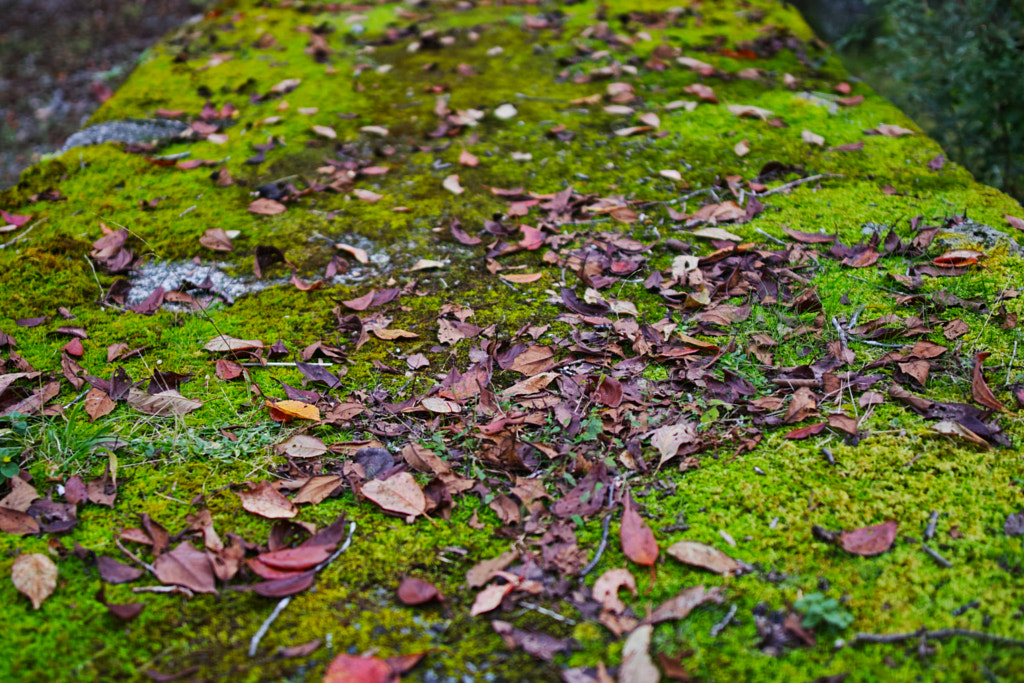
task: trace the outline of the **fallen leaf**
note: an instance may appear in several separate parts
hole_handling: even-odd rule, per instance
[[[443,597],[439,590],[432,584],[424,580],[413,577],[405,577],[397,590],[397,597],[405,605],[413,606],[435,601],[443,601]]]
[[[767,121],[769,117],[773,116],[775,113],[769,110],[749,105],[728,105],[728,110],[735,115],[741,117],[759,118],[763,121]]]
[[[484,613],[492,611],[500,605],[505,596],[509,594],[514,588],[514,584],[510,583],[503,584],[493,584],[488,586],[478,593],[471,608],[470,612],[471,616],[477,616]]]
[[[310,458],[317,457],[323,454],[327,451],[326,445],[318,438],[308,435],[302,434],[298,434],[276,445],[274,449],[277,455],[294,458]]]
[[[21,536],[39,533],[40,529],[39,524],[36,519],[27,514],[27,513],[0,507],[0,530],[8,534]]]
[[[735,154],[741,157],[745,156],[750,153],[749,141],[745,139],[737,143],[736,144],[733,149]]]
[[[550,662],[554,660],[555,656],[561,652],[568,652],[571,648],[573,642],[569,639],[559,639],[544,633],[528,631],[514,627],[511,623],[495,619],[492,623],[492,628],[500,635],[508,647],[512,648],[517,647],[529,654],[542,660]]]
[[[442,184],[445,189],[457,195],[464,192],[464,188],[460,184],[458,174],[453,174],[446,177]]]
[[[333,140],[337,139],[337,133],[332,127],[320,125],[315,125],[310,128],[313,132],[320,136]]]
[[[184,397],[177,390],[167,390],[153,395],[134,387],[129,390],[127,401],[128,405],[142,413],[157,416],[167,416],[171,415],[182,416],[203,406],[202,402]]]
[[[199,240],[201,245],[212,250],[217,251],[229,252],[233,250],[233,245],[231,239],[225,230],[221,228],[208,228]]]
[[[85,410],[91,421],[93,421],[112,412],[115,408],[116,404],[105,391],[95,387],[88,391],[83,402]]]
[[[368,253],[363,249],[342,243],[338,243],[334,245],[335,248],[346,252],[350,254],[360,263],[366,265],[370,263]]]
[[[994,395],[985,380],[982,368],[985,359],[992,354],[985,352],[976,354],[973,367],[972,382],[972,396],[974,401],[980,405],[1001,412],[1009,412],[1006,408]]]
[[[136,580],[142,576],[143,572],[141,568],[131,566],[114,559],[106,556],[98,555],[96,558],[96,566],[102,580],[111,584],[118,584],[131,582]]]
[[[472,154],[465,150],[462,150],[458,159],[459,163],[465,166],[471,167],[475,167],[478,165],[479,161],[478,157]]]
[[[434,396],[426,398],[421,401],[422,407],[433,413],[445,414],[462,413],[462,408],[460,404],[456,402]]]
[[[737,561],[724,553],[711,546],[695,541],[681,540],[669,547],[666,552],[675,559],[686,564],[703,568],[718,574],[727,576],[738,573],[741,568]]]
[[[842,548],[852,554],[867,557],[878,555],[885,552],[891,548],[895,540],[898,526],[896,521],[891,520],[877,525],[861,528],[843,533],[840,537],[839,542]]]
[[[965,440],[987,449],[991,447],[987,441],[973,431],[958,422],[944,420],[934,424],[930,427],[933,432],[947,436],[957,437]]]
[[[276,570],[293,572],[302,571],[313,568],[328,559],[336,547],[330,545],[301,545],[297,547],[262,553],[256,557],[260,562]]]
[[[256,340],[245,340],[229,337],[225,335],[220,335],[206,343],[203,348],[209,352],[231,352],[255,350],[264,348],[263,342]]]
[[[245,510],[263,517],[273,519],[295,518],[297,511],[295,505],[274,488],[269,482],[264,481],[256,485],[250,485],[245,489],[237,493]]]
[[[48,556],[40,553],[19,555],[12,564],[11,575],[12,582],[16,589],[30,599],[34,609],[38,610],[43,602],[51,595],[56,587],[58,568]]]
[[[819,146],[823,146],[825,142],[825,138],[806,129],[801,132],[801,139],[806,143]]]
[[[0,508],[24,513],[29,509],[33,501],[40,497],[36,489],[30,484],[26,482],[18,476],[10,477],[11,490],[0,502]]]
[[[631,495],[627,493],[625,499],[623,516],[620,528],[620,540],[623,552],[629,559],[638,564],[653,567],[659,555],[659,548],[652,532],[646,523],[635,510]]]
[[[696,443],[699,439],[696,423],[683,421],[673,425],[665,425],[655,430],[652,435],[651,445],[659,451],[660,456],[659,467],[672,458],[676,456],[682,446]]]
[[[710,239],[731,241],[738,242],[742,241],[741,237],[722,228],[716,227],[705,227],[697,230],[690,234],[696,237],[700,237]]]
[[[1009,214],[1004,214],[1004,218],[1006,219],[1010,226],[1020,230],[1024,230],[1024,218],[1017,217]]]
[[[680,620],[686,618],[693,609],[702,604],[709,602],[720,604],[724,601],[721,588],[717,586],[707,590],[703,584],[684,589],[677,595],[658,606],[646,621],[653,624],[671,620]]]
[[[292,503],[297,505],[301,503],[318,504],[327,498],[340,486],[345,482],[344,478],[339,475],[322,475],[312,477],[303,485],[292,499]]]
[[[878,134],[890,137],[899,137],[907,135],[913,135],[915,131],[897,125],[887,124],[880,124],[873,130]]]
[[[291,400],[284,400],[275,402],[268,401],[266,404],[271,414],[271,418],[276,421],[287,422],[293,419],[300,419],[320,421],[320,414],[319,410],[316,406],[299,401]]]
[[[275,215],[280,214],[286,211],[287,207],[283,204],[277,201],[267,198],[258,198],[249,204],[247,210],[251,213],[262,215]]]
[[[172,550],[157,557],[153,565],[158,580],[165,584],[182,586],[196,592],[217,594],[213,569],[206,553],[198,550],[187,542],[182,542]]]
[[[618,683],[658,683],[661,679],[661,675],[650,656],[649,652],[653,630],[653,625],[640,625],[628,637],[622,649],[622,661],[618,674]]]
[[[407,472],[400,472],[385,480],[375,479],[368,482],[362,486],[361,494],[385,510],[405,517],[407,523],[412,523],[417,516],[425,514],[427,504],[425,496],[412,475]]]
[[[466,583],[469,588],[478,588],[484,586],[495,576],[497,572],[502,571],[519,558],[519,553],[513,550],[510,550],[494,558],[488,560],[484,560],[478,563],[467,572],[466,577]]]
[[[596,581],[592,589],[592,598],[602,604],[603,608],[616,614],[621,614],[625,609],[625,605],[618,597],[618,591],[625,586],[635,596],[638,592],[635,578],[629,570],[624,568],[606,570]]]
[[[314,582],[316,573],[310,570],[305,572],[297,573],[278,579],[265,581],[251,586],[250,590],[263,597],[278,598],[290,596],[307,590]]]

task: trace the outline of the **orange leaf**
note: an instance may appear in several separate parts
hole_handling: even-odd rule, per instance
[[[275,403],[268,401],[266,405],[270,411],[272,419],[279,422],[286,422],[296,419],[302,419],[320,421],[320,414],[319,410],[316,406],[293,400],[284,400]]]
[[[1006,408],[1001,402],[997,400],[985,381],[982,369],[983,362],[990,354],[986,352],[976,354],[973,368],[972,387],[972,392],[973,400],[977,403],[991,409],[1002,412],[1008,412]]]

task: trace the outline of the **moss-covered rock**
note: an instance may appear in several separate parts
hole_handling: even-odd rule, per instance
[[[0,581],[4,680],[143,679],[150,670],[208,680],[316,680],[337,653],[428,654],[412,680],[558,680],[561,668],[619,664],[622,641],[563,601],[498,617],[578,643],[550,664],[505,647],[486,615],[472,619],[465,572],[477,562],[537,541],[520,526],[504,527],[489,504],[513,478],[482,458],[480,426],[492,418],[405,415],[401,401],[431,392],[452,369],[461,371],[535,324],[541,341],[601,376],[613,367],[588,349],[607,337],[579,336],[589,323],[567,316],[558,288],[585,289],[570,254],[589,240],[625,237],[652,246],[642,267],[601,294],[632,303],[644,324],[663,320],[721,350],[714,370],[740,376],[763,397],[777,391],[778,368],[813,362],[839,337],[832,320],[921,317],[919,338],[950,347],[920,392],[935,401],[970,402],[973,354],[988,351],[989,385],[1007,406],[1019,377],[1016,287],[1023,264],[1009,244],[991,243],[980,265],[908,285],[909,273],[941,253],[887,253],[864,269],[817,252],[787,252],[794,277],[816,290],[821,309],[799,313],[789,301],[746,295],[750,316],[717,330],[698,324],[699,286],[684,306],[643,283],[683,252],[701,259],[723,245],[693,235],[699,208],[732,200],[753,218],[718,225],[765,253],[793,243],[793,231],[833,235],[847,246],[863,242],[881,225],[909,243],[921,225],[960,215],[1001,230],[1020,206],[951,163],[931,163],[942,151],[898,110],[849,77],[793,10],[775,2],[505,3],[333,4],[237,0],[167,37],[93,118],[93,123],[182,113],[196,134],[153,150],[110,143],[76,148],[27,170],[18,185],[0,195],[0,207],[33,220],[1,236],[0,331],[16,338],[3,372],[14,372],[14,351],[37,370],[60,373],[63,325],[86,329],[81,367],[106,380],[118,366],[138,381],[161,369],[195,375],[181,390],[204,405],[183,417],[145,417],[124,404],[93,423],[66,380],[49,413],[6,441],[24,448],[24,465],[41,495],[75,473],[96,478],[111,464],[111,437],[129,444],[116,450],[118,497],[113,509],[86,503],[68,536],[0,536],[2,575],[20,552],[51,552],[60,557],[58,589],[36,612],[8,581]],[[662,548],[683,538],[715,544],[754,568],[749,575],[724,579],[669,560],[638,576],[639,594],[626,600],[637,616],[697,582],[723,587],[727,602],[656,627],[653,646],[704,680],[806,680],[849,671],[852,680],[1013,679],[1024,675],[1019,653],[973,639],[888,646],[834,646],[855,631],[896,632],[963,626],[1009,636],[1022,634],[1021,541],[1002,532],[1006,515],[1022,508],[1022,459],[1015,448],[985,448],[938,433],[901,403],[837,399],[860,420],[858,439],[832,429],[806,441],[785,438],[794,425],[764,425],[696,385],[649,412],[617,413],[587,401],[582,429],[567,441],[564,426],[548,416],[523,425],[522,440],[568,445],[562,455],[538,468],[549,493],[559,497],[599,459],[631,487]],[[295,474],[270,448],[295,430],[271,421],[263,404],[304,381],[296,366],[254,364],[243,380],[221,381],[203,344],[218,335],[285,343],[293,355],[316,341],[343,348],[341,386],[332,396],[393,404],[386,419],[327,423],[308,430],[331,445],[378,437],[392,451],[419,440],[456,462],[461,473],[487,483],[490,493],[457,497],[451,519],[407,524],[346,492],[300,512],[299,519],[322,527],[343,513],[358,524],[352,546],[280,615],[251,659],[248,644],[275,602],[241,591],[191,597],[107,585],[107,600],[147,604],[138,620],[122,624],[95,600],[99,573],[70,553],[73,544],[122,559],[113,539],[145,513],[175,534],[199,505],[209,507],[218,530],[262,544],[272,522],[241,511],[232,485]],[[169,264],[195,263],[194,286],[214,267],[244,293],[227,301],[190,289],[203,308],[168,301],[151,315],[136,314],[106,295],[116,278],[89,256],[104,227],[124,229],[147,284]],[[820,632],[817,645],[767,657],[759,650],[754,614],[785,608],[811,591],[837,596],[856,621],[847,633]],[[664,419],[688,415],[708,437],[697,461],[634,472],[615,423]],[[350,302],[374,289],[401,288],[404,295],[384,308],[391,326],[419,336],[404,342],[370,336],[362,346],[344,325]],[[891,519],[900,522],[896,546],[879,557],[854,557],[813,537],[812,526],[853,529]],[[451,303],[470,309],[484,336],[450,344],[438,338],[438,316]],[[405,607],[393,595],[403,574],[429,578],[449,599],[438,607]],[[531,236],[484,229],[500,217],[547,229],[543,249],[501,249]],[[667,357],[641,370],[644,390],[679,386],[682,359]],[[591,559],[602,540],[602,518],[572,519],[579,548]],[[859,371],[893,350],[891,337],[865,338],[848,370]],[[257,287],[253,264],[257,247],[280,247],[288,263],[269,267]],[[940,513],[935,546],[953,568],[940,567],[919,545],[933,510]],[[570,188],[579,205],[560,224],[542,204]],[[198,241],[212,227],[234,234],[232,252],[211,252]],[[284,199],[284,212],[267,216],[247,210],[257,193]],[[628,565],[614,534],[594,573]],[[1024,430],[1015,412],[999,417],[1003,443],[1018,444]],[[276,658],[276,649],[318,639],[325,645],[300,659]],[[778,339],[771,363],[751,349],[760,334]],[[523,378],[494,366],[496,391]],[[112,344],[145,351],[108,363]],[[420,352],[430,368],[407,372],[406,357]],[[764,432],[752,449],[737,439],[743,430]],[[709,635],[732,605],[737,615],[720,633]],[[943,326],[957,320],[969,331],[944,337]],[[495,276],[540,272],[533,283]],[[342,457],[326,457],[324,468],[340,472]],[[645,434],[641,458],[658,460]],[[16,321],[44,316],[48,322],[20,328]],[[499,396],[500,411],[523,409]],[[454,223],[483,243],[453,234]]]

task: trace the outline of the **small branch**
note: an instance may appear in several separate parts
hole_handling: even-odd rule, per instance
[[[940,565],[946,568],[953,568],[953,563],[948,560],[936,551],[923,542],[921,545],[922,549]]]
[[[763,230],[759,228],[755,229],[755,231],[763,236],[776,243],[785,247],[789,245],[781,239],[777,238]]]
[[[732,621],[738,609],[737,605],[734,602],[731,606],[729,611],[724,618],[710,629],[710,636],[714,638],[718,636]]]
[[[124,547],[120,540],[115,538],[115,545],[127,556],[159,579],[153,566],[140,559],[140,558]]]
[[[845,176],[838,174],[833,174],[823,173],[796,180],[773,189],[760,193],[754,195],[758,197],[763,197],[787,191],[800,185],[827,178],[840,178]]]
[[[296,362],[266,362],[264,363],[254,362],[242,363],[240,365],[247,367],[281,366],[292,367],[297,367]],[[306,364],[307,365],[314,365],[324,367],[329,367],[335,365],[333,363],[316,362],[318,363]]]
[[[19,235],[11,240],[3,244],[0,244],[0,250],[13,245],[25,237],[37,226],[47,220],[47,217],[43,217],[31,225],[23,232]]]
[[[849,342],[847,332],[843,328],[836,317],[832,317],[831,321],[833,325],[837,331],[842,348],[848,348]]]
[[[260,642],[269,630],[272,624],[277,618],[291,602],[292,596],[288,596],[280,600],[273,611],[263,623],[251,639],[250,646],[248,652],[249,657],[255,657]],[[326,567],[350,546],[356,526],[356,522],[351,522],[346,540],[331,556],[313,568],[312,572],[317,573]]]
[[[1016,639],[986,632],[959,628],[948,628],[931,631],[921,629],[915,632],[887,634],[857,633],[850,642],[851,646],[860,643],[895,643],[923,639],[942,640],[957,637],[964,637],[1010,647],[1024,647],[1024,640]]]
[[[561,622],[571,625],[576,625],[576,621],[570,618],[531,602],[521,601],[518,604],[528,609],[532,610]]]
[[[929,540],[934,537],[939,517],[939,511],[932,511],[924,534],[925,540]]]
[[[580,574],[580,581],[594,569],[600,560],[607,546],[612,513],[611,509],[603,520],[603,524],[602,537],[596,555]],[[608,504],[610,508],[614,497],[615,484],[614,480],[612,484],[609,488],[609,500]]]

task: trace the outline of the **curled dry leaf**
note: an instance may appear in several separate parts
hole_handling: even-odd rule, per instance
[[[972,388],[972,392],[973,400],[980,405],[1001,412],[1008,412],[1006,408],[995,396],[987,384],[985,380],[982,368],[984,361],[989,357],[990,353],[986,352],[976,354],[973,367]]]
[[[457,195],[464,192],[464,188],[460,184],[459,177],[457,174],[453,174],[446,177],[442,184],[445,189]]]
[[[840,536],[839,541],[842,548],[852,554],[867,557],[878,555],[890,549],[895,541],[898,525],[896,521],[891,520],[883,523],[846,532]]]
[[[39,523],[27,513],[0,507],[0,531],[12,535],[24,535],[37,534],[40,530]]]
[[[618,598],[618,590],[624,587],[637,596],[637,587],[635,578],[629,570],[624,568],[609,569],[597,579],[592,589],[592,598],[601,603],[604,609],[620,615],[624,610],[626,605]]]
[[[87,392],[84,401],[84,408],[91,421],[93,421],[112,412],[116,406],[115,402],[111,399],[107,393],[98,388],[94,387]]]
[[[322,137],[333,140],[337,138],[337,133],[332,127],[320,125],[315,125],[311,127],[313,132]]]
[[[738,156],[742,157],[748,155],[751,151],[748,140],[744,139],[734,145],[734,153]]]
[[[433,413],[445,414],[458,413],[462,413],[462,406],[457,402],[437,397],[428,397],[421,401],[422,407]]]
[[[314,567],[329,558],[336,547],[331,544],[326,545],[301,545],[297,547],[278,550],[259,554],[257,559],[264,564],[276,570],[293,572],[306,570]]]
[[[38,610],[44,600],[52,594],[56,586],[58,571],[57,567],[49,557],[40,553],[20,555],[13,563],[11,573],[12,582],[16,589],[30,599],[34,609]]]
[[[660,427],[653,432],[650,444],[659,451],[660,456],[659,467],[672,458],[676,456],[681,446],[693,444],[699,439],[696,424],[691,422],[680,422],[673,425],[667,425]]]
[[[420,515],[425,514],[427,502],[422,491],[412,475],[407,472],[400,472],[385,480],[375,479],[368,482],[362,486],[361,492],[363,496],[380,506],[383,510],[404,516],[407,523],[411,523]]]
[[[340,486],[345,482],[344,478],[339,475],[323,475],[312,477],[301,487],[291,501],[296,505],[301,503],[318,504],[331,495]]]
[[[823,136],[816,134],[808,130],[804,129],[801,134],[801,139],[806,143],[819,146],[824,146],[825,140]]]
[[[625,499],[623,516],[620,528],[620,540],[624,554],[635,563],[653,567],[659,555],[659,548],[652,532],[646,523],[635,510],[631,495],[627,494]]]
[[[284,519],[296,517],[297,512],[295,505],[265,481],[238,492],[243,508],[249,512],[271,519]]]
[[[715,573],[728,576],[738,573],[741,568],[737,561],[724,553],[711,546],[695,541],[682,540],[677,542],[668,548],[666,552],[675,559],[686,564],[703,568]]]

